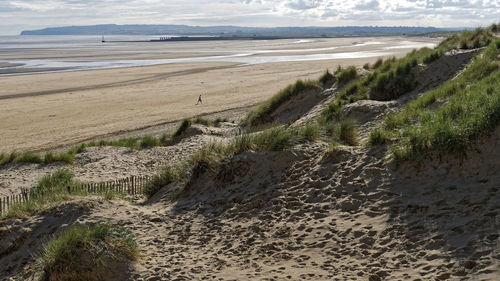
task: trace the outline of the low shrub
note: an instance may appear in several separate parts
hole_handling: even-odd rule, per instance
[[[35,153],[27,152],[19,156],[14,159],[14,163],[31,163],[40,164],[44,162],[40,155]]]
[[[464,156],[471,144],[475,142],[478,138],[494,129],[500,122],[500,94],[498,90],[500,83],[500,64],[497,60],[498,49],[493,41],[482,53],[475,57],[467,69],[458,77],[445,83],[436,89],[425,94],[416,100],[411,102],[400,112],[396,114],[391,114],[386,117],[383,134],[395,135],[401,142],[392,149],[393,159],[398,160],[421,160],[436,152],[440,154],[453,153]],[[377,139],[376,132],[372,138]]]

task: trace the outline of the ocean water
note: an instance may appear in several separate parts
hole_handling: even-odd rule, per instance
[[[330,47],[309,47],[316,41],[325,39],[238,41],[165,42],[148,42],[152,39],[158,39],[158,36],[105,36],[106,43],[101,42],[101,36],[0,36],[0,76],[33,74],[38,73],[140,66],[175,63],[232,62],[244,64],[252,64],[360,58],[388,56],[402,49],[414,49],[424,47],[434,47],[435,43],[403,40],[397,40],[388,45],[373,38],[344,45],[340,44],[334,44]],[[334,43],[336,39],[326,39]],[[369,46],[368,50],[358,50]]]

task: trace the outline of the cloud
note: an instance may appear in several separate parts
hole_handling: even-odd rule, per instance
[[[374,0],[363,3],[360,3],[355,6],[355,10],[365,11],[366,10],[370,10],[372,11],[378,9],[379,5],[379,3],[377,0]]]
[[[296,10],[307,10],[317,8],[321,5],[323,1],[319,0],[287,0],[289,1],[285,1],[285,6],[291,9]]]
[[[384,1],[374,0],[214,0],[210,1],[192,0],[0,0],[0,17],[0,34],[17,33],[24,29],[35,29],[53,26],[103,24],[107,23],[126,24],[170,24],[272,26],[315,26],[370,25],[456,26],[485,26],[500,20],[500,0],[388,0]]]

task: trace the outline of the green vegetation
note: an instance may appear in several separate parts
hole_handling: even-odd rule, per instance
[[[375,69],[376,69],[382,66],[383,62],[383,60],[384,59],[381,58],[377,59],[377,61],[373,64],[372,68]]]
[[[298,128],[293,128],[282,126],[275,126],[254,134],[244,134],[232,139],[228,144],[212,143],[204,147],[184,162],[170,166],[165,167],[163,171],[158,175],[154,179],[145,189],[145,195],[150,198],[163,187],[173,182],[180,182],[184,181],[186,186],[189,175],[196,175],[208,169],[215,174],[221,162],[231,156],[247,151],[279,151],[284,150],[296,144],[314,140],[320,137],[320,127],[316,124],[311,123]],[[175,198],[180,195],[176,195]]]
[[[10,162],[17,163],[23,162],[30,163],[44,163],[45,160],[39,155],[34,153],[28,152],[26,153],[24,153],[16,157],[11,158],[8,160],[13,160]],[[50,158],[54,158],[53,156],[51,157],[52,156],[47,157],[47,154],[45,158],[45,159],[49,160]],[[0,155],[0,159],[2,158]]]
[[[222,122],[227,122],[227,119],[222,118],[218,118],[214,120],[210,120],[199,117],[192,121],[188,119],[183,120],[173,135],[164,134],[159,137],[148,136],[129,138],[123,138],[118,140],[106,141],[108,140],[94,141],[80,144],[60,153],[48,152],[44,154],[39,154],[31,152],[20,153],[15,151],[10,153],[0,153],[0,166],[12,163],[24,163],[45,164],[49,164],[57,162],[64,162],[73,165],[76,154],[83,152],[84,149],[90,147],[106,146],[125,147],[134,150],[139,150],[159,146],[167,146],[172,144],[172,138],[180,138],[184,132],[188,128],[194,123],[209,126],[217,126]]]
[[[0,166],[3,165],[10,163],[13,163],[16,158],[18,158],[19,154],[18,153],[14,151],[9,154],[5,154],[5,153],[0,154]]]
[[[83,191],[68,193],[68,185],[73,191],[75,186],[81,184],[73,179],[73,173],[69,170],[63,168],[41,178],[36,186],[31,189],[29,195],[31,199],[26,202],[12,204],[7,213],[0,216],[0,220],[7,218],[19,217],[23,217],[35,214],[41,212],[50,208],[58,203],[69,200],[74,196],[85,196],[90,194]],[[101,195],[107,198],[113,198],[116,194],[113,192],[105,191],[102,193],[96,195]]]
[[[5,165],[11,163],[27,163],[44,164],[48,164],[56,162],[65,162],[69,164],[73,163],[74,156],[73,152],[68,151],[63,153],[55,154],[51,152],[47,152],[44,156],[34,153],[30,152],[20,153],[16,152],[12,152],[9,154],[4,153],[0,154],[0,166]]]
[[[349,68],[344,69],[339,66],[339,67],[335,73],[335,76],[339,84],[345,84],[357,78],[357,72],[356,67],[352,66],[348,67]]]
[[[441,57],[443,53],[439,50],[434,50],[434,51],[428,54],[423,57],[423,61],[426,65],[427,64],[431,63]]]
[[[470,146],[482,136],[493,130],[500,122],[500,69],[500,64],[497,60],[498,52],[497,42],[492,42],[485,50],[475,58],[471,64],[457,79],[451,80],[434,90],[429,92],[407,105],[402,112],[388,116],[385,121],[384,128],[373,132],[370,141],[374,144],[382,144],[389,136],[399,139],[399,144],[392,148],[394,160],[417,160],[426,158],[432,153],[436,152],[440,154],[449,153],[455,153],[464,156]]]
[[[321,84],[323,87],[334,83],[336,79],[334,75],[332,74],[327,70],[320,76],[320,77],[318,80]]]
[[[310,90],[313,91],[317,91],[321,89],[320,82],[316,81],[306,81],[298,80],[296,83],[288,86],[277,94],[272,97],[256,109],[249,113],[243,123],[253,127],[261,125],[272,122],[271,114],[281,105],[295,96],[302,92]]]
[[[173,167],[167,166],[158,174],[154,176],[152,180],[144,187],[143,192],[148,198],[152,197],[155,194],[163,187],[173,182],[181,180],[181,170],[177,167]]]
[[[349,145],[353,146],[358,144],[357,135],[355,128],[355,125],[353,121],[346,119],[347,120],[343,120],[340,122],[340,126],[339,139],[343,142]]]
[[[493,37],[492,30],[488,29],[477,28],[473,31],[464,31],[461,35],[459,41],[459,49],[472,49],[484,47],[491,43]]]
[[[346,88],[339,94],[337,98],[324,109],[320,117],[319,122],[322,126],[332,126],[331,123],[341,122],[345,118],[342,114],[344,105],[365,99],[384,100],[392,100],[414,89],[416,84],[415,80],[416,68],[419,63],[429,64],[441,57],[446,52],[453,49],[459,48],[462,42],[466,42],[466,45],[476,48],[485,46],[493,41],[490,31],[495,29],[496,25],[486,30],[478,29],[474,31],[468,31],[461,34],[455,34],[444,40],[434,49],[424,48],[410,52],[408,55],[401,59],[391,58],[384,60],[380,58],[372,66],[373,71],[363,78],[346,86]],[[497,50],[500,46],[500,40],[497,39],[485,49],[484,55],[486,59],[476,61],[467,72],[468,76],[462,79],[476,79],[489,73],[497,68],[496,64],[491,64],[487,61],[495,60],[497,55]],[[390,135],[387,131],[377,130],[370,137],[369,143],[373,145],[383,144]],[[437,95],[431,94],[421,98],[419,103],[432,103]],[[456,86],[443,86],[440,91],[444,93],[449,92],[454,93]],[[386,121],[387,126],[404,117],[389,116]],[[345,135],[341,134],[340,141]],[[343,142],[349,144],[344,138]]]
[[[1,219],[13,217],[22,217],[33,214],[44,209],[49,206],[53,205],[55,203],[64,201],[69,199],[70,197],[65,187],[74,185],[73,176],[72,172],[66,169],[60,169],[52,174],[44,176],[30,192],[30,199],[26,202],[13,204],[6,214],[5,213]]]
[[[120,226],[107,223],[99,223],[95,224],[75,225],[53,238],[43,246],[42,252],[39,258],[39,264],[44,274],[44,280],[102,280],[106,276],[110,277],[110,272],[115,272],[117,264],[122,265],[139,258],[139,252],[137,244],[131,232]]]
[[[375,129],[370,133],[369,142],[368,144],[374,146],[378,145],[382,145],[386,143],[388,137],[385,131],[380,129]]]
[[[415,68],[420,63],[428,64],[440,58],[446,52],[461,47],[464,43],[467,48],[477,48],[486,46],[491,43],[493,38],[491,33],[492,27],[488,29],[477,29],[474,31],[466,31],[460,34],[456,34],[444,40],[434,49],[424,48],[410,52],[408,55],[401,59],[391,58],[386,60],[378,59],[373,65],[374,71],[356,83],[349,86],[338,96],[341,104],[351,103],[361,99],[390,100],[394,99],[412,90],[415,86]],[[337,99],[336,103],[340,103]]]
[[[172,136],[175,138],[181,137],[185,132],[192,124],[192,121],[189,119],[184,119],[176,130],[173,134]]]

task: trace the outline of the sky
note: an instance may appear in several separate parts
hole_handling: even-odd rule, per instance
[[[43,0],[0,0],[0,34],[9,35],[19,34],[23,30],[39,29],[49,27],[76,25],[115,24],[180,24],[205,26],[216,25],[256,26],[263,27],[286,26],[346,26],[350,25],[363,26],[373,25],[384,26],[423,26],[446,27],[478,27],[500,22],[500,0],[389,0],[385,1],[379,0],[204,0]]]

